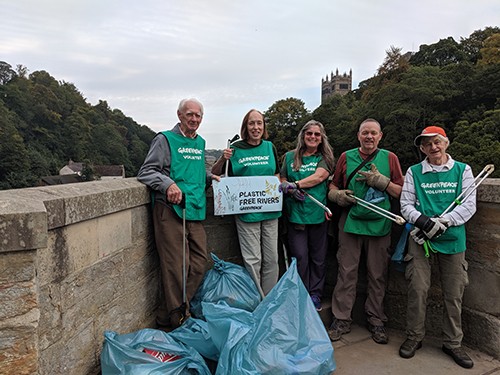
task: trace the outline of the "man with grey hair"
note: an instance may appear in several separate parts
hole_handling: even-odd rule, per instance
[[[154,230],[156,246],[160,262],[164,300],[158,311],[157,320],[158,327],[164,329],[173,329],[179,326],[189,314],[189,302],[203,279],[207,263],[207,251],[206,234],[201,222],[206,217],[206,199],[205,190],[213,178],[219,180],[218,176],[213,175],[205,170],[205,140],[197,132],[203,117],[203,106],[196,98],[181,100],[177,112],[179,122],[171,130],[158,133],[153,139],[148,153],[138,173],[137,179],[151,188],[152,193]],[[183,250],[186,255],[185,270],[183,270]],[[183,210],[185,214],[186,223],[185,232],[183,226]],[[186,300],[182,300],[184,287]],[[185,241],[188,245],[183,249]],[[184,280],[183,271],[187,275]],[[182,237],[186,235],[186,242]]]
[[[403,177],[398,157],[392,152],[377,147],[383,135],[379,122],[370,118],[363,121],[359,127],[358,136],[360,147],[343,152],[338,160],[328,196],[329,199],[343,208],[339,221],[338,275],[332,298],[332,307],[333,321],[328,331],[331,341],[338,341],[342,335],[350,333],[352,320],[351,313],[355,302],[359,263],[363,253],[366,260],[367,276],[367,295],[365,306],[369,329],[375,342],[379,344],[388,344],[388,337],[385,327],[387,317],[384,311],[384,301],[389,259],[390,236],[392,224],[390,220],[356,203],[353,195],[375,204],[386,210],[390,210],[391,204],[390,199],[398,199],[402,189]]]
[[[415,226],[408,244],[408,252],[404,259],[407,263],[405,275],[409,282],[408,289],[407,324],[406,330],[407,338],[400,347],[399,353],[402,358],[411,358],[422,345],[422,341],[425,335],[425,322],[428,292],[431,285],[431,268],[439,267],[444,308],[443,321],[443,352],[450,356],[459,365],[465,368],[473,368],[473,362],[461,345],[463,335],[461,319],[463,292],[468,283],[467,264],[465,258],[466,242],[465,223],[472,217],[476,210],[475,190],[467,199],[450,212],[440,216],[461,193],[475,182],[470,166],[454,160],[446,151],[449,145],[449,141],[443,128],[436,126],[428,126],[415,138],[415,145],[427,156],[422,162],[409,168],[406,174],[401,197],[401,212],[404,218]]]

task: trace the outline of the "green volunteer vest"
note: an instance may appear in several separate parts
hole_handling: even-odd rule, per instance
[[[188,138],[170,131],[161,132],[167,139],[169,143],[171,152],[171,159],[170,176],[175,182],[185,195],[186,205],[186,219],[196,221],[204,220],[206,215],[206,197],[205,193],[206,181],[205,160],[204,156],[205,144],[205,140],[198,135],[195,139]],[[182,211],[181,207],[177,205],[172,206],[179,217],[182,217]]]
[[[285,203],[288,214],[289,221],[296,224],[319,224],[325,222],[324,210],[316,204],[306,197],[305,201],[301,202],[296,200],[287,194],[285,197]],[[286,154],[285,159],[288,181],[293,182],[303,179],[315,173],[318,164],[322,159],[322,155],[303,156],[302,161],[303,163],[298,172],[293,169],[294,152],[291,151]],[[327,180],[313,187],[302,189],[322,203],[326,205],[327,187]]]
[[[455,161],[454,166],[448,171],[444,171],[436,173],[422,173],[422,165],[418,164],[411,167],[415,186],[415,190],[417,201],[416,207],[418,211],[427,216],[431,217],[435,215],[439,215],[459,196],[462,190],[462,178],[466,165]],[[462,252],[466,250],[466,240],[465,225],[449,227],[444,234],[431,241],[432,247],[439,252],[447,254],[453,254]]]
[[[344,227],[344,232],[362,235],[375,236],[384,236],[389,234],[391,230],[391,221],[376,213],[358,204],[351,207],[348,213]],[[376,165],[380,173],[390,178],[389,151],[381,149],[373,159],[360,169],[362,171],[369,171],[372,163]],[[346,176],[349,176],[363,161],[357,148],[346,151]],[[353,191],[355,196],[364,199],[367,192],[370,187],[363,181],[355,181],[362,176],[356,174],[351,180],[346,188]],[[376,205],[386,210],[390,210],[390,200],[386,193],[386,199]]]
[[[276,168],[276,161],[274,155],[272,143],[268,141],[263,140],[259,146],[246,149],[234,147],[233,150],[233,155],[231,159],[232,172],[234,176],[274,176]],[[237,215],[243,222],[259,222],[259,221],[275,219],[281,217],[281,211],[276,212],[248,213]]]

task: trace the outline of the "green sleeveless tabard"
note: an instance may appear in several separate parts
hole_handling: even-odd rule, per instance
[[[206,215],[206,198],[205,191],[206,181],[205,160],[204,156],[205,144],[205,140],[198,135],[195,139],[188,138],[170,131],[161,132],[167,139],[170,145],[171,157],[170,178],[174,180],[175,182],[185,195],[186,203],[186,219],[196,221],[204,220]],[[178,216],[182,218],[182,208],[178,205],[172,205]]]
[[[285,200],[286,208],[289,216],[288,219],[291,223],[300,224],[319,224],[325,222],[325,215],[323,209],[306,197],[304,202],[296,201],[292,196],[286,195]],[[295,171],[293,167],[294,151],[291,151],[286,154],[285,158],[288,181],[293,182],[303,179],[315,173],[318,164],[322,159],[322,155],[303,156],[302,161],[303,163],[299,171]],[[326,206],[327,186],[327,179],[321,183],[311,188],[302,189]]]
[[[234,176],[274,176],[276,168],[276,162],[271,142],[263,140],[259,146],[248,148],[242,148],[234,147],[231,162],[232,171]],[[237,216],[244,222],[257,222],[265,220],[275,219],[281,217],[281,211],[275,212],[261,212],[241,214]]]
[[[358,204],[351,207],[348,213],[344,227],[344,231],[348,233],[373,236],[384,236],[390,234],[392,221]],[[376,156],[359,170],[364,171],[370,171],[371,164],[375,164],[380,173],[390,178],[389,154],[388,150],[380,149]],[[346,151],[346,176],[349,176],[363,161],[357,148]],[[355,180],[361,176],[356,174],[351,180],[346,188],[353,191],[355,196],[363,199],[370,187],[364,182]],[[386,210],[390,210],[390,202],[387,193],[385,193],[385,200],[376,205]]]
[[[448,171],[444,171],[436,173],[431,172],[422,174],[422,165],[418,164],[411,167],[415,186],[415,190],[417,201],[416,208],[423,214],[430,217],[441,214],[460,194],[462,190],[462,178],[466,165],[455,161],[453,167]],[[431,241],[432,247],[439,252],[447,254],[453,254],[462,252],[466,250],[466,242],[465,225],[449,227],[444,234]]]

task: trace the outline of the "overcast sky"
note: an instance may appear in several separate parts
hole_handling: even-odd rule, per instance
[[[264,111],[278,100],[293,97],[302,99],[311,112],[320,105],[321,79],[338,69],[341,74],[353,70],[353,89],[362,81],[373,76],[391,46],[403,48],[403,52],[417,51],[420,45],[434,43],[451,35],[458,42],[476,30],[500,25],[500,0],[301,0],[11,0],[0,0],[0,59],[15,67],[21,63],[30,71],[45,70],[57,80],[74,83],[91,105],[105,99],[112,109],[117,108],[140,124],[157,131],[169,129],[177,122],[176,110],[179,100],[186,97],[197,97],[205,105],[205,116],[199,132],[207,141],[207,148],[223,148],[231,137],[238,132],[244,115],[251,107]]]

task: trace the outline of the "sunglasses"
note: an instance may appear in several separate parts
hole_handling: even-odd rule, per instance
[[[321,135],[321,133],[320,132],[316,132],[309,131],[305,132],[305,135],[308,136],[313,136],[313,135],[317,137],[320,137]]]

